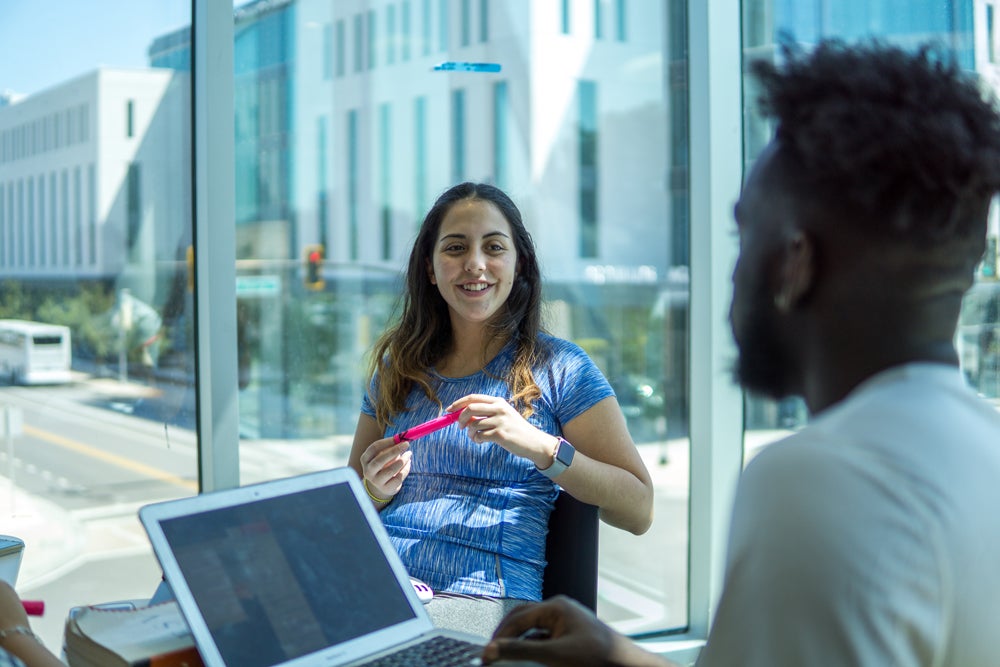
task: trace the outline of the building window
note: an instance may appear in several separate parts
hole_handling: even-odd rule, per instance
[[[489,38],[489,0],[480,0],[479,17],[479,40],[483,43],[488,42]]]
[[[426,149],[427,139],[426,135],[427,129],[426,97],[422,96],[416,98],[414,105],[414,173],[415,207],[421,216],[427,209],[427,160]]]
[[[126,236],[126,248],[129,252],[132,259],[138,259],[131,254],[134,250],[141,231],[141,198],[140,165],[136,163],[131,163],[128,168],[126,187],[126,213],[127,217]],[[76,183],[78,191],[79,189],[79,178]],[[79,191],[76,196],[79,203]],[[79,209],[76,216],[79,220]],[[77,177],[80,171],[77,170]]]
[[[69,208],[69,178],[68,169],[63,169],[61,175],[61,180],[60,213],[62,232],[61,236],[62,244],[62,258],[64,266],[68,267],[72,265],[71,246],[72,233],[70,225]]]
[[[379,202],[381,237],[381,258],[386,261],[392,259],[392,234],[391,169],[392,141],[391,130],[391,107],[389,103],[385,103],[379,106]]]
[[[332,77],[333,65],[333,27],[330,23],[323,26],[322,39],[322,78],[329,81]]]
[[[59,249],[60,237],[58,231],[57,196],[57,176],[55,172],[50,172],[48,191],[49,195],[48,220],[45,224],[49,225],[50,233],[50,243],[52,250],[51,255],[53,264],[58,266],[60,261],[59,254]]]
[[[353,47],[354,59],[353,68],[354,72],[363,72],[364,40],[364,24],[363,15],[358,14],[354,16]]]
[[[391,4],[386,7],[386,65],[394,64],[396,55],[397,34],[396,33],[396,6]]]
[[[5,250],[10,248],[10,240],[7,227],[5,188],[2,182],[0,184],[0,265],[7,266],[7,259]]]
[[[358,235],[359,214],[358,209],[359,198],[358,187],[358,162],[359,156],[358,111],[352,109],[347,112],[347,193],[348,215],[348,240],[349,258],[357,261],[359,244]]]
[[[508,135],[509,131],[508,90],[508,85],[506,81],[496,81],[493,87],[493,123],[494,127],[493,148],[493,171],[495,185],[501,189],[506,190],[509,184],[507,173],[508,169]]]
[[[409,0],[405,0],[401,5],[401,30],[401,60],[405,62],[409,61],[411,52],[411,9]]]
[[[373,69],[376,67],[377,57],[376,58],[377,27],[376,14],[374,10],[367,11],[367,39],[368,69]]]
[[[79,121],[80,125],[79,132],[80,142],[88,142],[90,138],[89,133],[90,124],[89,121],[89,105],[84,104],[79,107]],[[46,131],[46,151],[48,148],[48,134]]]
[[[78,166],[73,168],[73,223],[75,243],[74,248],[74,260],[75,266],[83,266],[83,240],[82,179],[81,168]],[[127,197],[128,233],[132,235],[133,215],[133,208],[135,212],[135,218],[136,234],[138,234],[138,227],[140,222],[139,213],[142,209],[139,200],[138,175],[137,171],[134,178],[135,185],[133,190],[132,164],[130,165],[129,172]]]
[[[87,177],[88,181],[88,252],[91,265],[97,265],[97,195],[96,172],[95,164],[91,163],[88,167]]]
[[[328,157],[327,116],[320,116],[317,120],[317,162],[316,166],[317,174],[317,223],[320,242],[327,249],[328,203],[328,170],[327,163]]]
[[[37,260],[36,236],[37,228],[35,221],[35,181],[33,177],[27,176],[27,225],[26,229],[27,243],[27,266],[32,267],[36,266]]]
[[[570,5],[570,0],[561,0],[561,30],[563,34],[570,34],[571,28]]]
[[[452,170],[451,174],[453,183],[459,183],[465,180],[465,93],[463,89],[452,90]]]
[[[593,14],[594,24],[594,37],[598,40],[603,39],[603,4],[604,0],[593,0],[593,4],[594,10]]]
[[[438,16],[439,20],[438,47],[438,51],[443,52],[447,52],[449,47],[449,22],[450,18],[449,11],[449,0],[440,0]]]
[[[429,55],[431,52],[432,31],[431,26],[431,0],[422,0],[422,45],[421,50],[423,55]]]
[[[130,138],[134,137],[134,101],[129,99],[126,103],[126,137]],[[67,144],[70,144],[70,139],[67,135],[66,140]],[[57,144],[58,142],[58,131],[57,133]]]
[[[38,213],[36,226],[38,237],[40,266],[46,266],[48,263],[50,240],[47,233],[46,197],[45,182],[45,176],[40,174],[37,178],[37,193],[38,197],[37,201]]]
[[[336,51],[335,73],[338,78],[344,76],[346,69],[346,43],[345,26],[343,20],[336,21],[336,43],[335,47]]]
[[[993,4],[986,4],[986,20],[987,42],[987,47],[988,59],[990,63],[996,63],[996,45],[995,22],[995,8]]]
[[[460,23],[460,45],[464,47],[469,45],[471,40],[471,0],[461,0]]]
[[[598,140],[596,83],[592,81],[580,81],[578,85],[578,145],[579,157],[578,174],[579,184],[580,256],[584,258],[593,258],[598,256],[597,212],[598,202],[597,192],[598,168]]]
[[[25,252],[26,235],[28,231],[26,227],[25,212],[25,189],[23,177],[18,180],[17,201],[17,237],[15,241],[17,248],[17,254],[16,265],[23,268],[26,264]]]

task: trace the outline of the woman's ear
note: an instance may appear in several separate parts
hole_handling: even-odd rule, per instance
[[[427,258],[425,261],[427,273],[429,280],[432,285],[437,285],[436,279],[431,261]]]
[[[800,230],[795,230],[785,241],[781,249],[780,268],[779,266],[780,283],[774,297],[775,306],[781,313],[788,313],[803,300],[813,286],[816,276],[816,259],[815,244],[811,236]]]

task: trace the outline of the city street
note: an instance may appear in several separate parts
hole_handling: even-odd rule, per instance
[[[12,406],[23,414],[23,433],[0,444],[0,533],[17,535],[26,543],[17,589],[23,598],[45,600],[46,614],[32,623],[49,646],[61,646],[64,619],[71,606],[150,597],[160,578],[159,570],[136,515],[140,505],[197,493],[196,439],[193,432],[135,415],[170,398],[143,386],[110,379],[84,380],[65,387],[0,387],[0,406]],[[687,515],[687,441],[644,445],[640,448],[657,486],[654,528],[640,538],[602,525],[599,613],[626,633],[683,624],[686,605]],[[245,440],[241,442],[241,483],[246,484],[345,464],[350,445],[349,435],[322,439],[277,441]],[[667,453],[667,464],[660,464],[661,453]]]

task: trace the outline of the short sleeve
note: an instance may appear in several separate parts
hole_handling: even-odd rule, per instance
[[[546,379],[551,384],[552,408],[561,425],[569,422],[602,400],[615,395],[613,389],[601,371],[584,350],[574,343],[559,339],[551,339],[552,354],[545,371]]]
[[[375,407],[371,400],[371,396],[377,392],[378,382],[377,371],[371,379],[368,386],[368,390],[363,394],[361,404],[361,412],[366,415],[370,416],[374,419],[376,415]]]

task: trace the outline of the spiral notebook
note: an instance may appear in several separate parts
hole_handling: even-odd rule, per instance
[[[144,506],[138,513],[165,575],[207,667],[272,667],[380,665],[382,657],[404,651],[407,665],[476,665],[485,639],[434,627],[354,470],[341,468]],[[418,655],[427,642],[455,646],[456,661]]]

